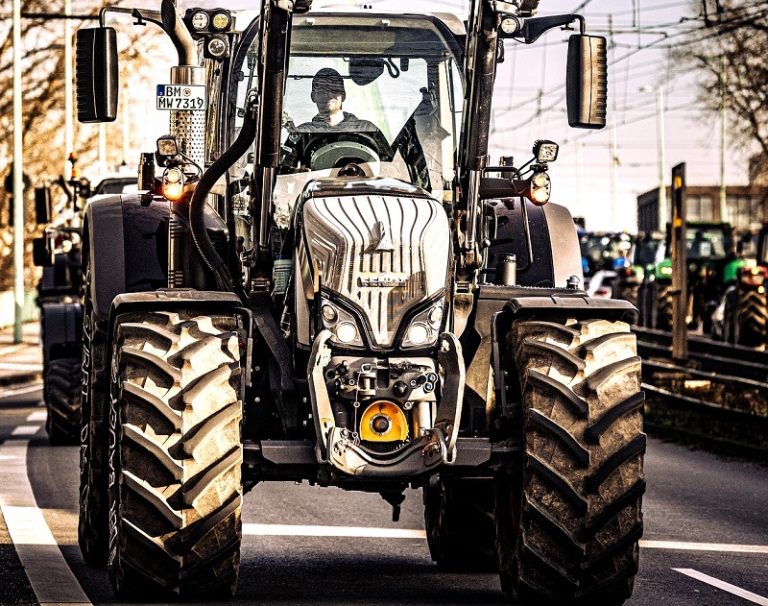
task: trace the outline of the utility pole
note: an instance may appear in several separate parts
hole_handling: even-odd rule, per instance
[[[21,64],[22,56],[21,33],[21,0],[13,0],[13,125],[13,175],[14,221],[13,264],[14,272],[14,343],[22,343],[22,314],[25,296],[24,287],[24,201],[22,117],[22,73]]]
[[[657,214],[658,218],[659,230],[663,231],[668,220],[668,215],[667,210],[668,206],[666,180],[666,157],[665,134],[665,119],[664,90],[663,85],[659,85],[656,90],[657,96],[657,130],[658,150],[658,168],[659,182],[658,205]]]
[[[576,151],[577,173],[577,190],[579,214],[584,214],[585,210],[584,187],[584,176],[583,153],[583,147],[584,145],[582,141],[576,141]]]
[[[727,209],[726,161],[726,140],[727,134],[726,121],[727,117],[726,100],[726,88],[727,78],[725,57],[724,52],[721,56],[720,75],[721,102],[720,129],[720,179],[719,202],[719,213],[721,222],[725,222],[728,220]]]
[[[611,216],[613,227],[618,230],[619,229],[618,220],[618,169],[619,163],[616,132],[615,112],[612,112],[610,118],[610,152],[611,156],[610,171],[611,203]]]
[[[72,22],[70,18],[71,14],[71,0],[64,0],[64,74],[65,96],[65,136],[64,163],[63,174],[67,175],[67,158],[74,150],[73,105],[73,75],[72,30]]]
[[[686,203],[686,166],[684,162],[674,167],[672,173],[672,239],[671,243],[672,251],[672,287],[673,307],[672,330],[673,334],[672,345],[673,360],[685,361],[688,357],[687,328],[686,317],[688,308],[687,275],[686,218],[687,214]]]

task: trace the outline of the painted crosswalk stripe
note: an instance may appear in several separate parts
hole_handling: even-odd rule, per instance
[[[46,421],[47,417],[46,411],[35,411],[29,415],[26,419],[27,422],[42,422]]]
[[[758,605],[764,606],[768,606],[768,598],[756,594],[711,576],[705,574],[693,569],[685,569],[673,568],[674,571],[697,580]]]
[[[66,562],[41,511],[38,507],[28,477],[27,462],[28,440],[18,440],[0,445],[0,460],[5,461],[0,468],[0,507],[11,539],[37,599],[41,605],[48,606],[63,604],[70,606],[91,606],[90,601]]]
[[[31,436],[35,434],[39,431],[40,427],[39,425],[22,425],[15,427],[11,434],[13,436]]]

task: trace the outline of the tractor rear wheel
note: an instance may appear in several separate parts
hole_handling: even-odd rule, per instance
[[[45,398],[47,410],[46,428],[50,443],[54,445],[73,445],[78,443],[79,431],[81,423],[81,359],[77,357],[60,357],[48,360],[45,381]]]
[[[492,479],[465,480],[438,478],[424,489],[425,523],[428,545],[432,559],[443,569],[457,571],[494,569],[496,565],[494,511],[494,487]]]
[[[134,597],[231,598],[236,588],[240,558],[242,489],[242,402],[240,398],[240,333],[236,317],[163,312],[124,314],[117,319],[114,337],[109,425],[110,439],[109,531],[109,573],[117,595]]]
[[[501,470],[496,481],[496,522],[500,577],[503,590],[514,599],[545,603],[592,604],[620,604],[630,596],[638,567],[639,541],[642,531],[641,497],[646,489],[642,466],[647,437],[642,432],[643,395],[640,389],[640,359],[636,354],[636,341],[625,322],[599,321],[519,321],[513,323],[507,342],[516,364],[522,392],[524,457],[521,463]]]
[[[756,290],[749,290],[745,291],[739,290],[738,303],[738,320],[739,324],[738,339],[739,344],[752,347],[764,345],[768,336],[768,299],[765,293],[761,294]]]

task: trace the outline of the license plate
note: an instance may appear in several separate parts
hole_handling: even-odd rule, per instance
[[[190,111],[206,109],[207,102],[206,87],[201,85],[183,85],[162,84],[157,85],[156,106],[158,110],[186,110]]]

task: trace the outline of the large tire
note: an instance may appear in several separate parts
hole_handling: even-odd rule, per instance
[[[639,298],[640,284],[628,284],[624,283],[616,287],[613,298],[617,299],[626,300],[638,308],[639,302]]]
[[[108,435],[106,425],[109,378],[107,340],[107,330],[104,322],[97,322],[92,306],[90,288],[90,273],[86,272],[84,304],[82,371],[82,421],[80,437],[80,474],[78,542],[85,561],[91,566],[106,567],[108,553],[107,446]]]
[[[48,434],[50,443],[54,445],[78,445],[81,421],[81,361],[79,357],[62,357],[48,360],[45,379],[45,399],[47,411],[46,429]]]
[[[666,331],[671,331],[673,322],[673,310],[674,308],[673,297],[671,293],[672,288],[671,285],[659,285],[656,283],[655,296],[655,308],[656,308],[654,328]]]
[[[492,479],[463,480],[438,478],[424,489],[425,525],[429,550],[432,558],[440,568],[454,571],[483,570],[496,569],[494,510],[494,487]]]
[[[503,590],[514,599],[538,603],[599,604],[620,604],[631,595],[639,554],[638,542],[642,533],[641,497],[646,489],[642,466],[647,437],[642,432],[643,395],[640,389],[641,360],[636,355],[636,340],[625,323],[604,321],[560,322],[518,322],[512,324],[508,343],[516,363],[522,391],[524,456],[521,463],[502,470],[497,477],[497,501],[496,514],[500,577]]]
[[[765,345],[768,334],[768,299],[765,293],[760,293],[756,290],[739,291],[738,304],[738,320],[739,324],[738,339],[739,344],[751,347],[755,347]]]
[[[199,599],[232,597],[236,588],[240,558],[242,489],[242,402],[240,398],[240,337],[236,318],[178,313],[132,313],[118,317],[114,337],[109,425],[110,503],[109,574],[118,596],[157,599],[161,596]]]

